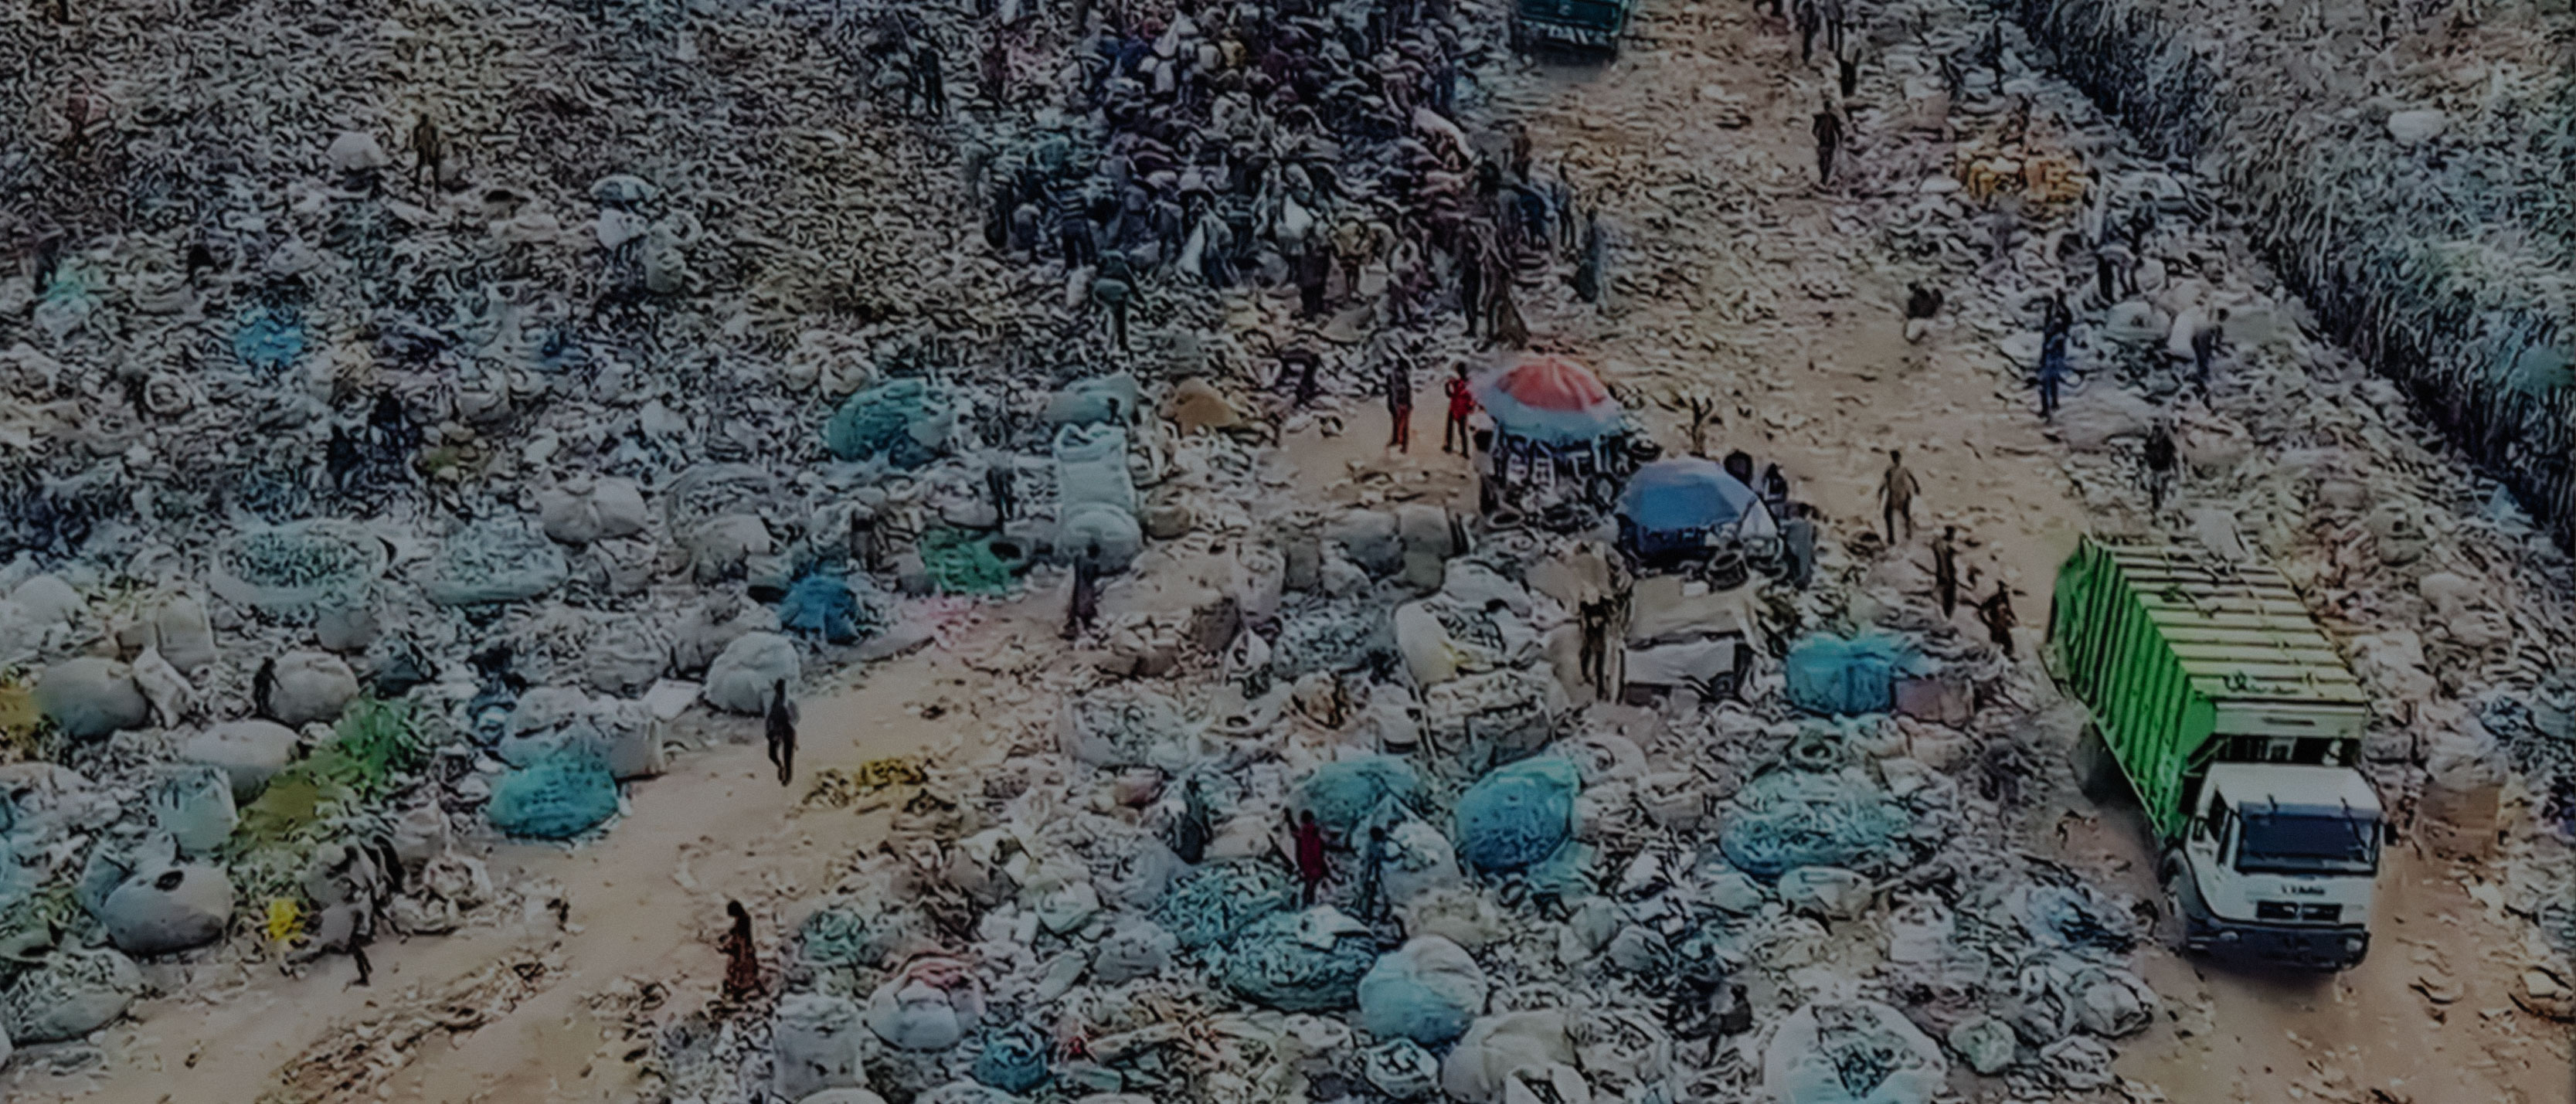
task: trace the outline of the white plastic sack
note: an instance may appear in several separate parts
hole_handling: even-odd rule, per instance
[[[1505,1089],[1519,1071],[1540,1070],[1553,1065],[1571,1067],[1578,1059],[1567,1029],[1567,1012],[1553,1009],[1506,1013],[1478,1018],[1471,1024],[1444,1062],[1441,1079],[1443,1088],[1451,1097],[1474,1104],[1497,1104],[1503,1100]]]
[[[774,632],[750,632],[733,639],[709,666],[702,694],[710,705],[735,713],[755,715],[764,714],[773,700],[777,683],[784,681],[792,695],[801,677],[801,659],[793,641]]]

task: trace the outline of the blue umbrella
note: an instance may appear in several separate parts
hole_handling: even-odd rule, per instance
[[[1755,492],[1711,461],[1696,456],[1659,460],[1640,467],[1630,478],[1617,501],[1618,514],[1644,533],[1668,533],[1723,530],[1748,514],[1761,510]]]

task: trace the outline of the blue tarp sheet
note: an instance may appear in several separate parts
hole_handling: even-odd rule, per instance
[[[1893,705],[1893,687],[1895,675],[1924,673],[1929,666],[1911,644],[1896,637],[1874,634],[1851,639],[1821,635],[1802,640],[1790,653],[1785,663],[1786,687],[1791,703],[1804,710],[1829,715],[1849,715],[1889,711]]]

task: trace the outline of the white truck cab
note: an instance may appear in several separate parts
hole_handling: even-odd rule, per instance
[[[2368,780],[2351,767],[2265,763],[2210,764],[2189,807],[2186,833],[2164,862],[2163,880],[2182,913],[2185,949],[2245,956],[2286,965],[2339,969],[2362,961],[2369,946],[2368,921],[2383,837],[2381,804]]]

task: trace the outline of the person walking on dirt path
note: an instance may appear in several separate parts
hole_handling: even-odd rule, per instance
[[[1485,265],[1475,246],[1472,231],[1462,241],[1457,254],[1457,266],[1460,284],[1459,301],[1465,336],[1471,338],[1477,335],[1480,317],[1484,312],[1484,287]]]
[[[1400,354],[1390,358],[1383,383],[1384,397],[1390,417],[1390,437],[1388,445],[1400,452],[1409,452],[1410,425],[1414,407],[1414,391],[1409,369]]]
[[[1578,659],[1579,677],[1591,685],[1597,698],[1606,700],[1608,696],[1608,651],[1609,635],[1615,604],[1611,598],[1604,597],[1579,603],[1580,641]]]
[[[1936,599],[1945,619],[1954,615],[1959,591],[1959,579],[1956,554],[1956,526],[1945,526],[1942,535],[1936,538],[1932,546],[1934,565],[1934,583]]]
[[[2106,305],[2117,303],[2138,293],[2135,277],[2138,257],[2131,246],[2106,235],[2106,239],[2096,249],[2097,276],[2100,294]]]
[[[1168,844],[1176,855],[1186,862],[1195,865],[1204,859],[1207,845],[1213,837],[1212,814],[1206,802],[1198,777],[1193,775],[1184,782],[1182,811],[1170,828]]]
[[[1111,249],[1103,255],[1098,271],[1091,284],[1091,297],[1106,307],[1116,348],[1122,353],[1131,351],[1128,336],[1128,318],[1130,303],[1134,290],[1131,270],[1123,254]]]
[[[944,118],[947,110],[942,58],[935,44],[925,43],[914,52],[910,73],[912,80],[911,94],[921,101],[928,116],[935,120]]]
[[[2009,659],[2016,654],[2011,630],[2017,625],[2017,619],[2011,604],[2011,590],[2005,582],[1998,580],[1995,593],[1978,603],[1979,619],[1987,629],[1991,640]]]
[[[1012,462],[1005,457],[989,463],[984,474],[987,491],[995,512],[996,525],[1010,521],[1016,512],[1016,500]]]
[[[1370,924],[1383,918],[1390,912],[1384,893],[1384,868],[1389,857],[1389,844],[1387,830],[1382,824],[1370,825],[1367,839],[1360,856],[1360,875],[1356,907],[1359,919]]]
[[[2159,418],[2153,426],[2144,446],[2144,461],[2152,511],[2161,512],[2163,503],[2171,488],[2177,467],[2177,445],[2166,420]]]
[[[1909,283],[1905,315],[1905,337],[1910,342],[1919,342],[1928,334],[1930,326],[1944,304],[1945,298],[1942,292],[1928,288],[1919,283]]]
[[[1883,475],[1882,482],[1878,492],[1890,545],[1899,543],[1898,530],[1899,522],[1903,522],[1903,539],[1910,541],[1915,533],[1911,507],[1920,488],[1915,476],[1902,462],[1900,450],[1891,449],[1888,454],[1890,462]]]
[[[1776,519],[1785,517],[1788,505],[1789,485],[1785,474],[1777,463],[1773,462],[1765,465],[1755,489],[1757,494]]]
[[[251,693],[251,703],[254,717],[269,720],[276,719],[271,703],[276,681],[276,661],[274,657],[264,658],[255,672]]]
[[[414,185],[435,192],[443,166],[445,149],[439,128],[432,113],[423,112],[417,119],[409,135],[408,144],[414,160],[412,177]]]
[[[1320,357],[1309,349],[1288,349],[1279,354],[1283,369],[1293,365],[1296,370],[1293,394],[1295,406],[1299,409],[1308,408],[1321,393],[1317,376],[1320,366]]]
[[[1509,349],[1522,349],[1528,345],[1530,334],[1512,295],[1512,285],[1507,271],[1491,280],[1488,293],[1491,303],[1487,346],[1497,345]]]
[[[1334,260],[1327,243],[1318,235],[1307,242],[1295,264],[1295,279],[1300,299],[1300,317],[1313,318],[1325,310],[1327,284]]]
[[[1461,455],[1469,454],[1473,446],[1468,421],[1477,405],[1468,376],[1468,368],[1463,364],[1455,366],[1453,377],[1443,384],[1447,402],[1444,424],[1444,453],[1454,452]]]
[[[1796,0],[1795,17],[1800,39],[1801,65],[1811,65],[1814,40],[1822,28],[1822,16],[1818,0]]]
[[[1585,303],[1598,303],[1604,290],[1604,270],[1606,263],[1606,240],[1601,230],[1596,212],[1586,212],[1580,243],[1580,253],[1573,279],[1573,286],[1578,298]]]
[[[1815,114],[1812,127],[1815,139],[1820,185],[1830,185],[1836,158],[1844,138],[1844,125],[1838,113],[1829,106]]]
[[[2043,419],[2052,419],[2059,406],[2060,390],[2070,373],[2064,342],[2062,338],[2055,341],[2044,340],[2041,361],[2037,375]]]
[[[1812,505],[1805,503],[1794,503],[1780,526],[1784,557],[1787,561],[1789,581],[1798,589],[1805,589],[1812,581],[1815,562],[1815,546],[1816,528],[1812,516]]]
[[[1320,889],[1329,876],[1324,832],[1310,809],[1295,815],[1290,824],[1294,849],[1293,856],[1301,888],[1302,905],[1309,908],[1316,903]]]
[[[1097,616],[1100,549],[1096,540],[1089,543],[1073,565],[1072,586],[1068,604],[1067,621],[1063,634],[1065,639],[1072,641],[1091,628]]]
[[[1009,66],[1008,47],[1000,36],[996,35],[988,40],[978,57],[979,90],[985,99],[995,106],[1005,105],[1009,97]]]
[[[796,707],[788,698],[786,679],[777,679],[773,685],[773,696],[765,717],[765,729],[768,759],[775,765],[781,786],[792,785],[794,760],[797,744]]]
[[[751,918],[740,901],[728,900],[725,908],[731,925],[718,944],[727,961],[722,991],[725,1001],[737,1005],[748,1004],[760,995],[761,979]]]
[[[2221,335],[2221,328],[2230,316],[2227,308],[2219,308],[2214,319],[2202,322],[2191,335],[2190,342],[2194,363],[2193,383],[2199,395],[2206,401],[2209,391],[2209,381],[2211,369]]]

